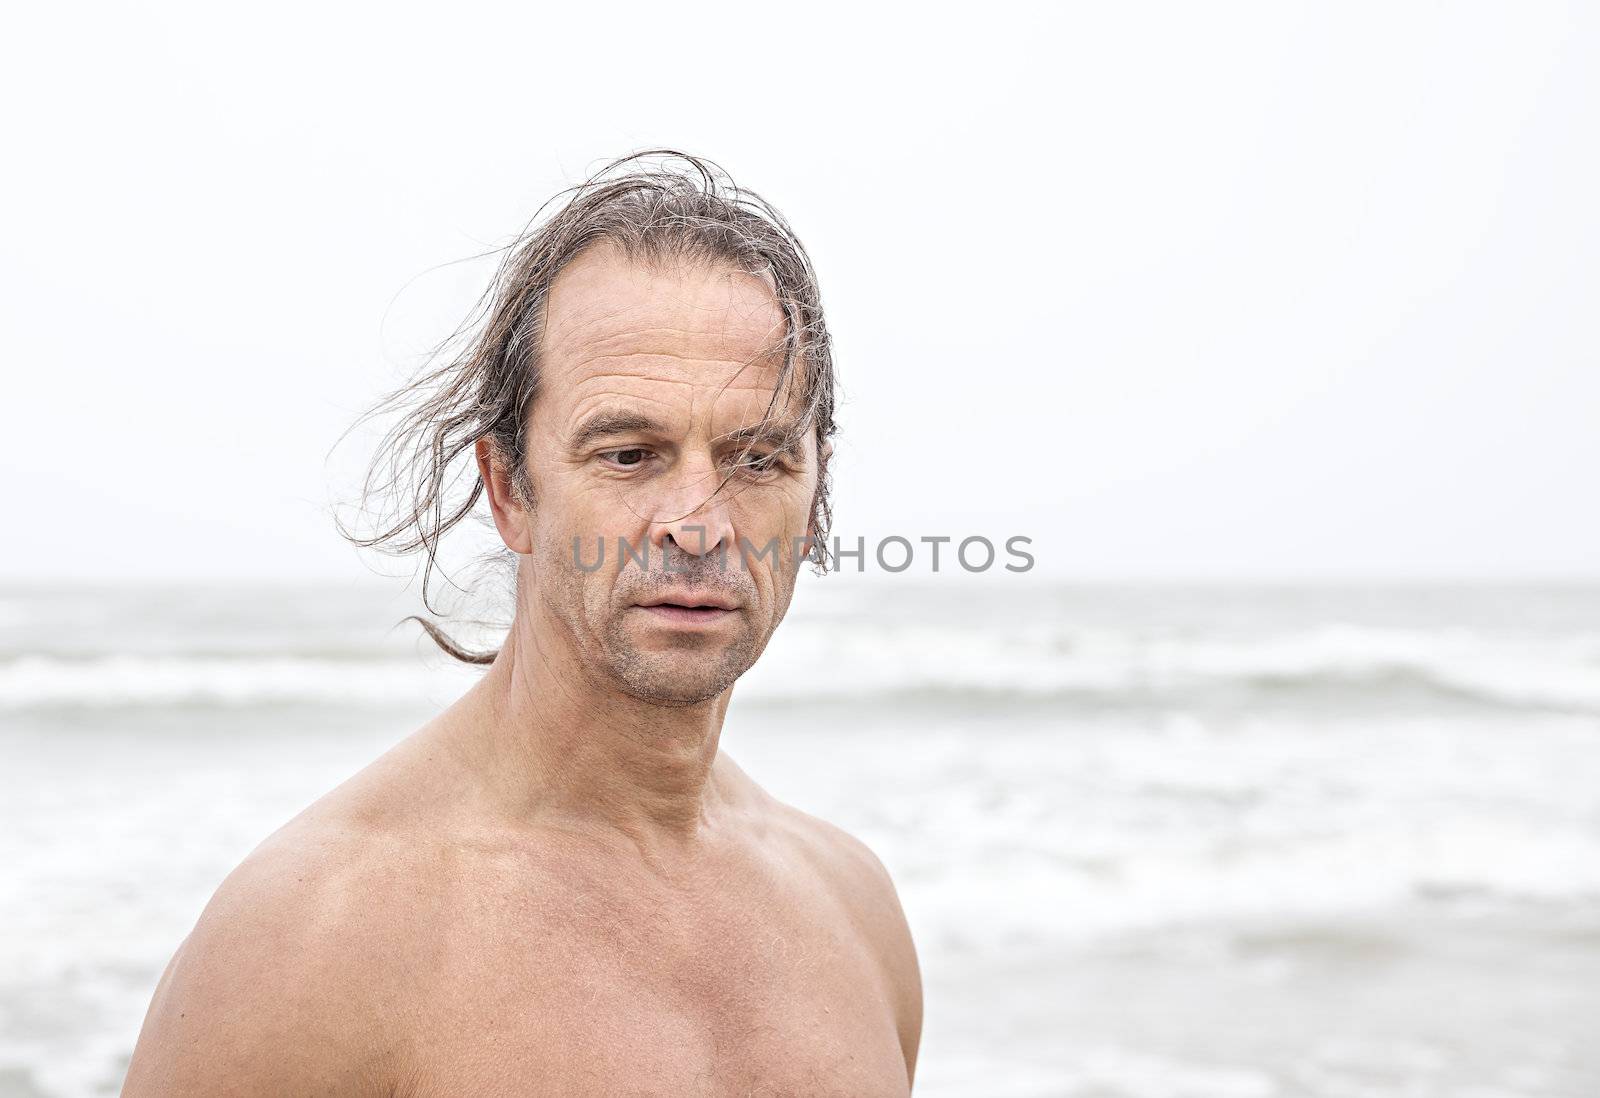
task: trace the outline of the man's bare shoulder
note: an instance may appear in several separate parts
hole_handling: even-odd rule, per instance
[[[418,823],[400,812],[400,786],[415,768],[417,744],[404,744],[310,806],[263,842],[223,881],[171,961],[156,990],[125,1084],[124,1095],[277,1094],[301,1081],[348,1094],[389,1093],[393,1036],[402,1029],[384,1012],[404,1010],[406,967],[415,957],[403,938],[409,911],[427,900],[421,871],[432,856]]]

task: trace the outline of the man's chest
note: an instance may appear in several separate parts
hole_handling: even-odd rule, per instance
[[[536,909],[502,911],[442,930],[435,943],[407,1057],[416,1098],[455,1096],[592,1095],[895,1096],[908,1093],[904,1060],[885,976],[866,943],[825,904],[781,905],[734,893],[717,903],[694,906],[568,902]]]

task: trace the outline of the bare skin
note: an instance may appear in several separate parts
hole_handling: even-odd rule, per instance
[[[502,651],[480,681],[449,709],[268,839],[225,881],[160,981],[123,1088],[126,1097],[352,1095],[440,1098],[552,1095],[906,1096],[921,1034],[921,991],[914,949],[891,882],[874,855],[846,833],[770,798],[718,748],[732,683],[756,659],[789,606],[798,560],[753,558],[738,570],[708,570],[716,547],[806,537],[819,464],[814,436],[787,452],[746,444],[777,390],[771,338],[783,319],[763,280],[718,267],[642,267],[604,245],[583,253],[558,278],[546,318],[544,382],[530,419],[531,502],[513,490],[510,472],[485,442],[478,455],[500,536],[519,556],[517,613]],[[572,536],[626,537],[693,565],[683,573],[573,566]]]

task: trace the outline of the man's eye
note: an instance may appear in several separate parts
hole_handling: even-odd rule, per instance
[[[737,461],[738,466],[746,472],[758,475],[762,475],[773,471],[778,464],[780,455],[777,451],[770,452],[750,452]]]
[[[625,467],[632,467],[642,464],[648,452],[642,448],[630,448],[621,450],[608,452],[602,455],[614,464]]]

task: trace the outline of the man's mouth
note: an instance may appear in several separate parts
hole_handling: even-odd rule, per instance
[[[733,601],[722,596],[682,594],[649,599],[636,605],[659,620],[681,625],[696,625],[713,624],[729,617],[739,610]]]

